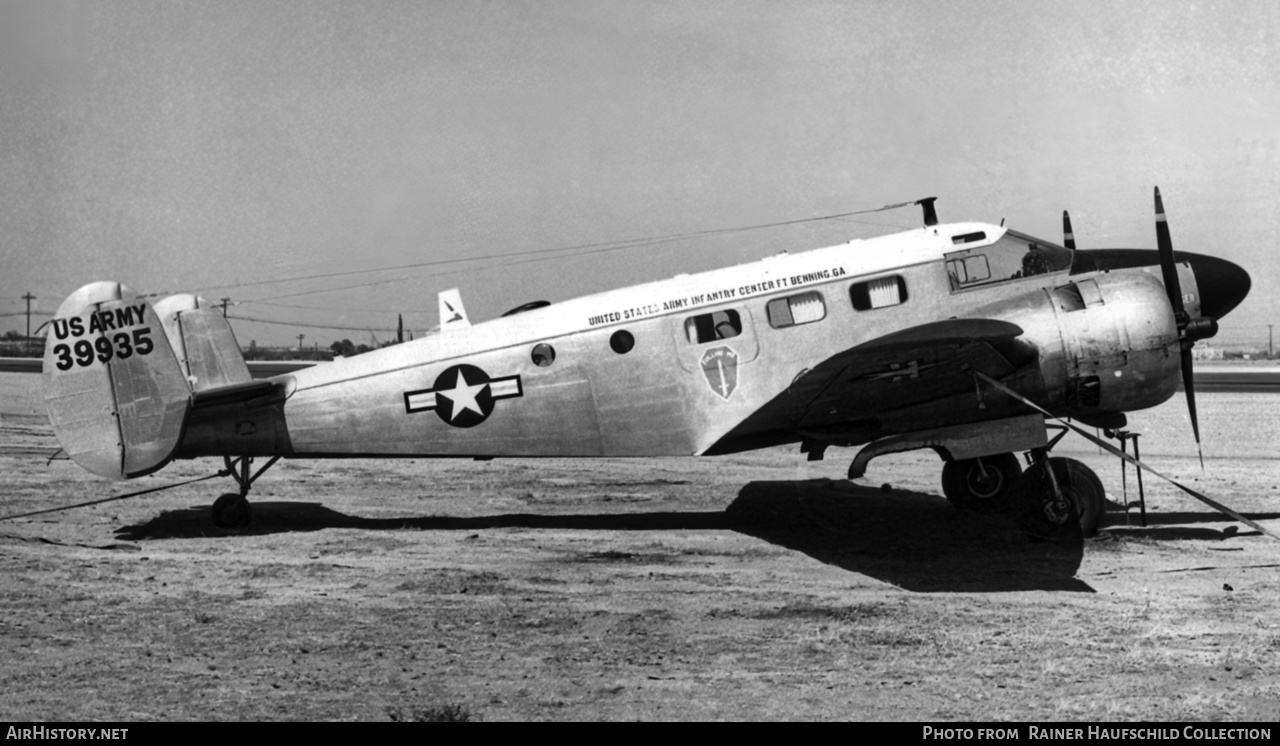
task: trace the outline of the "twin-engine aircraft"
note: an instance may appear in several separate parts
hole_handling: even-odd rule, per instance
[[[1208,256],[1173,251],[1157,188],[1157,250],[1074,250],[1069,227],[1063,246],[988,223],[937,224],[932,198],[915,202],[924,208],[924,228],[611,291],[553,304],[532,302],[500,318],[472,324],[455,290],[441,295],[441,331],[407,343],[261,380],[252,380],[228,322],[208,301],[185,293],[151,304],[118,282],[98,282],[81,287],[62,304],[51,327],[44,364],[44,395],[52,426],[64,450],[79,466],[104,477],[131,478],[155,472],[172,460],[221,456],[239,488],[213,503],[213,522],[229,528],[250,522],[249,486],[279,458],[712,456],[792,443],[814,460],[829,446],[862,446],[848,471],[853,479],[878,455],[930,447],[942,458],[942,492],[959,509],[999,510],[1017,506],[1020,524],[1032,534],[1049,535],[1063,527],[1093,532],[1102,512],[1104,493],[1097,475],[1077,460],[1052,457],[1045,415],[984,382],[995,381],[1057,416],[1108,429],[1123,428],[1127,411],[1156,406],[1173,396],[1181,373],[1198,443],[1190,349],[1248,294],[1251,278],[1236,264]],[[270,459],[253,473],[253,459]]]

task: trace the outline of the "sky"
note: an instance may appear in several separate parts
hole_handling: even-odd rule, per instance
[[[1251,272],[1255,289],[1222,326],[1222,343],[1267,345],[1267,324],[1280,324],[1278,237],[1280,233],[1280,2],[876,1],[733,1],[233,0],[0,0],[0,331],[25,329],[25,293],[43,322],[77,286],[114,279],[141,293],[195,292],[228,306],[241,345],[387,340],[400,313],[418,334],[436,323],[436,292],[458,286],[474,322],[529,301],[552,300],[918,227],[918,208],[630,245],[621,241],[802,220],[937,195],[941,221],[988,221],[1060,241],[1062,209],[1070,210],[1080,248],[1155,247],[1152,186],[1163,192],[1175,248],[1230,258]]]

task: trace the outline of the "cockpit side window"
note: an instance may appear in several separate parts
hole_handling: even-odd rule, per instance
[[[981,253],[958,252],[954,254],[949,254],[947,260],[947,267],[951,284],[953,290],[990,281],[991,277],[989,262],[985,254]]]
[[[1009,231],[992,245],[952,252],[945,255],[947,269],[952,290],[1054,273],[1070,269],[1074,253],[1059,246],[1012,231]]]

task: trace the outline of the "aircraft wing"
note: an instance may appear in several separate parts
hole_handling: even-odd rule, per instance
[[[797,376],[788,389],[753,414],[706,452],[730,452],[748,440],[784,431],[836,442],[867,442],[888,419],[915,421],[925,428],[932,419],[954,423],[973,419],[980,406],[1009,407],[1009,399],[986,392],[980,405],[972,370],[980,371],[997,380],[1016,380],[1025,375],[1038,375],[1038,349],[1018,338],[1024,331],[1014,323],[988,319],[951,319],[908,328],[850,347]]]
[[[974,380],[968,370],[978,370],[1000,381],[1039,357],[1033,346],[1016,340],[1023,330],[1013,323],[986,319],[951,319],[913,327],[862,343],[832,357],[796,379],[790,389],[793,405],[803,409],[800,428],[818,427],[947,398],[966,392],[976,394]]]

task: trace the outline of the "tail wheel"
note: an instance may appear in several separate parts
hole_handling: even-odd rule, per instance
[[[251,522],[252,513],[250,504],[245,497],[237,493],[227,493],[220,496],[213,504],[211,511],[212,522],[216,526],[224,528],[241,528],[246,526]]]
[[[1018,458],[1010,453],[987,457],[946,462],[942,472],[942,487],[944,495],[957,509],[991,513],[1004,511],[1008,508],[1013,490],[1022,473]]]
[[[1018,526],[1026,532],[1039,538],[1054,539],[1068,539],[1074,536],[1088,537],[1095,534],[1101,522],[1105,503],[1105,491],[1097,475],[1086,465],[1074,459],[1064,458],[1049,458],[1045,462],[1032,465],[1018,480],[1013,489]],[[1058,501],[1046,465],[1052,470],[1063,499]]]

